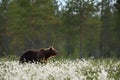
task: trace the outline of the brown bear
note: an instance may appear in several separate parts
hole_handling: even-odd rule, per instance
[[[24,62],[28,63],[32,63],[43,62],[47,62],[48,58],[55,56],[58,54],[58,51],[52,47],[48,47],[50,48],[44,48],[37,50],[29,50],[24,53],[20,58],[20,62],[19,60],[20,63],[26,63]]]

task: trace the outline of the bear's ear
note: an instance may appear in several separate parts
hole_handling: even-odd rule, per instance
[[[55,50],[53,46],[49,47],[49,50],[52,50],[50,51]]]
[[[52,46],[51,48],[50,46],[49,50],[53,50]]]
[[[52,50],[54,49],[53,46],[50,46],[49,49]]]

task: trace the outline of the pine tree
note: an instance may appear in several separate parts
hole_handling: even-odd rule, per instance
[[[115,25],[114,29],[115,35],[114,34],[115,38],[113,41],[114,45],[113,44],[114,47],[112,48],[116,51],[114,52],[117,53],[117,57],[120,57],[120,53],[119,55],[120,49],[120,0],[117,0],[115,4],[114,5],[115,9],[114,13],[115,17],[115,23],[114,27]]]
[[[7,26],[7,13],[9,5],[9,0],[1,0],[0,3],[0,54],[1,52],[0,56],[2,55],[6,55],[4,54],[8,53],[8,41],[6,28]]]

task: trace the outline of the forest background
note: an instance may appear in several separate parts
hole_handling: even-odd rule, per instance
[[[94,57],[97,58],[109,58],[113,57],[120,58],[120,0],[69,0],[65,0],[64,3],[60,1],[56,0],[1,0],[0,3],[0,57],[2,57],[10,55],[14,55],[18,56],[22,55],[23,52],[28,49],[33,49],[46,48],[50,46],[54,46],[60,53],[59,57],[64,58],[68,57],[73,58]]]

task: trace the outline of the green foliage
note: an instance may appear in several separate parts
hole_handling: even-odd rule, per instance
[[[13,54],[14,55],[7,55],[0,58],[0,61],[14,61],[19,60],[19,57],[18,57]]]
[[[37,49],[45,47],[52,46],[56,47],[60,53],[60,57],[78,58],[83,57],[89,57],[94,56],[95,58],[104,57],[120,57],[119,52],[120,39],[119,36],[120,35],[119,22],[120,11],[119,4],[120,6],[119,0],[117,0],[113,5],[113,1],[107,0],[108,1],[101,0],[103,1],[87,0],[70,0],[66,1],[64,6],[57,0],[1,0],[0,3],[0,52],[0,56],[8,55],[11,54],[20,55],[22,54],[24,50],[32,48]]]

